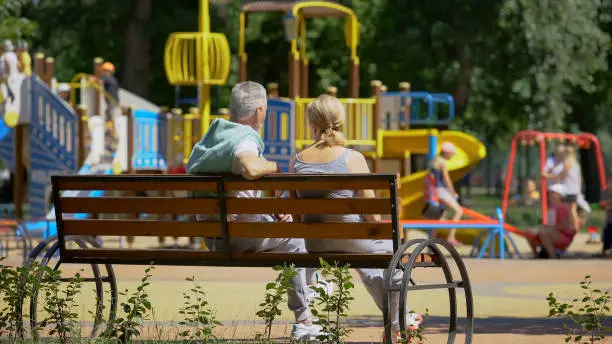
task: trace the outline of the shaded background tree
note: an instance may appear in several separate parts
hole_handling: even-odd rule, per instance
[[[529,128],[551,130],[580,130],[605,134],[609,132],[612,75],[608,68],[610,61],[610,0],[564,0],[537,2],[527,0],[451,1],[341,0],[336,1],[353,8],[361,21],[360,59],[361,95],[368,96],[370,80],[379,79],[395,90],[399,81],[410,81],[414,90],[452,93],[455,97],[459,118],[451,126],[476,134],[493,147],[505,147],[516,130]],[[174,88],[167,83],[163,68],[163,48],[168,35],[175,31],[197,31],[198,2],[190,0],[161,1],[145,0],[40,0],[37,5],[25,0],[0,0],[0,35],[13,38],[9,32],[18,32],[33,39],[35,49],[57,58],[57,78],[68,81],[76,72],[91,72],[93,57],[100,56],[116,64],[121,85],[161,105],[174,105]],[[344,42],[343,19],[309,19],[308,26],[308,56],[310,63],[310,95],[317,95],[330,85],[338,86],[341,96],[346,94],[348,50]],[[281,14],[258,14],[250,16],[247,29],[247,50],[249,57],[249,78],[264,83],[277,80],[281,86],[281,93],[286,93],[288,44],[285,40]],[[240,1],[235,0],[226,5],[211,5],[212,30],[226,34],[233,54],[237,52]],[[213,107],[227,106],[229,88],[237,81],[237,60],[234,55],[228,86],[214,87]],[[181,93],[187,97],[196,95],[195,88],[184,88]]]

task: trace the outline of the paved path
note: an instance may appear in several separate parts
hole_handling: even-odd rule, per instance
[[[475,297],[475,343],[549,343],[562,342],[562,325],[559,321],[547,319],[548,306],[545,299],[549,292],[553,292],[561,298],[568,300],[581,294],[578,284],[586,274],[590,274],[597,287],[612,289],[612,259],[516,260],[484,260],[466,259]],[[276,274],[270,269],[258,268],[160,267],[155,269],[149,294],[156,313],[149,323],[149,337],[155,337],[153,324],[169,326],[173,321],[178,321],[178,310],[183,303],[182,292],[188,290],[190,283],[184,279],[193,276],[204,286],[211,304],[217,310],[217,316],[225,325],[220,334],[227,338],[252,338],[253,334],[262,331],[262,326],[255,316],[258,303],[262,300],[266,282],[272,280]],[[351,308],[349,322],[354,331],[350,336],[350,342],[376,342],[380,340],[382,317],[361,283],[357,283],[354,295],[356,299]],[[409,302],[413,310],[420,312],[429,309],[431,317],[426,324],[429,343],[445,343],[448,311],[448,295],[442,291],[423,291],[414,293]],[[128,289],[133,291],[143,274],[144,266],[117,266],[116,271],[120,290]],[[81,313],[86,323],[91,320],[89,310],[93,309],[93,285],[87,285],[82,296]],[[283,307],[283,314],[274,333],[277,338],[286,337],[290,330],[292,315]],[[416,281],[441,281],[443,275],[436,269],[423,269],[415,274]],[[66,275],[74,274],[79,267],[66,265],[63,269]],[[465,307],[460,303],[459,316],[465,316]],[[172,336],[166,330],[165,335]]]

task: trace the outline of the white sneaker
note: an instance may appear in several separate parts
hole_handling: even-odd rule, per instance
[[[409,330],[412,325],[412,330],[417,330],[422,323],[423,319],[422,315],[417,313],[412,312],[407,315],[406,320],[406,325]]]
[[[307,326],[303,324],[297,323],[293,325],[293,329],[291,335],[292,339],[297,340],[315,340],[317,336],[321,334],[322,327],[318,325],[314,324]]]

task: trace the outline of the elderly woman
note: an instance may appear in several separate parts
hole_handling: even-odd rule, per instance
[[[314,100],[307,108],[308,118],[315,143],[309,146],[294,156],[291,164],[293,172],[310,174],[315,173],[370,173],[366,160],[360,152],[346,148],[343,133],[345,122],[344,106],[337,98],[327,95],[322,95]],[[379,253],[393,253],[393,246],[391,240],[329,240],[307,239],[306,246],[309,252]],[[383,270],[377,269],[358,269],[359,274],[366,288],[374,300],[379,309],[383,310],[384,289],[383,284]],[[340,216],[343,222],[375,222],[380,221],[380,215],[347,215],[313,215],[303,216],[303,222],[334,222]],[[351,198],[355,196],[355,190],[325,190],[323,191],[304,191],[298,192],[297,196],[305,198]],[[399,334],[399,296],[396,292],[391,301],[393,312],[391,316],[391,327]],[[411,318],[407,319],[409,324],[417,328],[422,318],[417,314],[411,312]],[[360,197],[369,198],[375,198],[374,190],[359,191]],[[401,282],[402,274],[398,273],[394,277],[392,283],[398,288]]]

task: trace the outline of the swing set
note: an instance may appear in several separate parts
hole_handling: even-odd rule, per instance
[[[509,202],[511,185],[515,162],[517,159],[517,147],[535,146],[538,145],[539,151],[539,168],[540,174],[544,171],[547,158],[547,142],[551,143],[555,141],[561,144],[576,145],[580,152],[582,172],[587,186],[587,199],[593,202],[599,202],[599,192],[606,188],[606,180],[601,149],[599,141],[595,135],[587,133],[570,134],[564,133],[551,133],[527,130],[518,132],[512,139],[510,155],[506,177],[502,205],[502,212],[505,217]],[[541,190],[541,206],[542,224],[546,226],[547,218],[547,182],[545,178],[540,178]],[[518,231],[518,233],[529,239],[532,235]],[[525,164],[527,167],[528,161]]]

